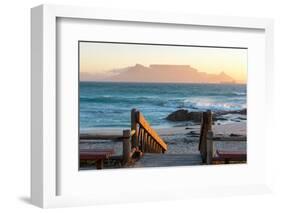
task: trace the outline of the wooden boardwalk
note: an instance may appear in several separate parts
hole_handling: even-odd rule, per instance
[[[145,153],[143,157],[132,166],[132,167],[136,168],[145,167],[160,167],[179,166],[198,165],[202,165],[202,157],[201,159],[200,153],[196,154],[165,154],[149,153]]]
[[[197,152],[193,153],[179,154],[172,154],[168,152],[168,145],[149,124],[141,112],[134,109],[131,112],[131,130],[123,130],[122,134],[113,135],[100,133],[98,134],[80,134],[80,151],[80,164],[86,164],[83,168],[91,170],[92,166],[86,166],[93,163],[87,161],[94,161],[97,169],[102,169],[105,162],[106,168],[135,168],[158,167],[185,166],[219,163],[242,162],[246,162],[247,157],[246,148],[246,137],[223,137],[214,135],[212,128],[212,115],[211,111],[203,112],[199,140],[199,144]],[[96,140],[122,141],[122,154],[116,153],[115,147],[105,147],[104,143],[102,148],[90,148],[89,142]],[[233,150],[232,146],[237,148],[237,150]],[[236,145],[241,142],[240,146]],[[114,151],[117,155],[113,155]]]

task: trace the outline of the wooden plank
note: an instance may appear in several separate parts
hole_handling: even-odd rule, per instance
[[[216,160],[220,160],[237,161],[246,161],[247,155],[246,151],[230,151],[222,150],[218,150],[216,151],[218,158],[217,156]]]
[[[146,153],[140,160],[135,163],[134,167],[140,167],[138,168],[145,167],[160,167],[175,166],[179,166],[198,165],[202,165],[202,160],[200,154],[166,154],[150,153]]]
[[[121,140],[123,139],[123,135],[121,133],[119,134],[110,135],[104,134],[80,134],[80,140]]]
[[[135,130],[131,130],[129,135],[125,136],[120,132],[120,134],[106,134],[92,133],[94,134],[90,133],[81,133],[80,136],[80,141],[87,140],[121,140],[125,137],[128,137],[126,138],[133,136],[136,132]]]
[[[109,158],[111,154],[107,152],[80,152],[80,160],[92,160],[107,159]]]
[[[78,150],[81,152],[79,153],[84,152],[88,152],[99,153],[100,152],[114,154],[115,152],[115,150],[113,149],[107,148],[109,149],[82,149]]]
[[[240,142],[244,141],[247,141],[247,137],[243,136],[239,136],[227,137],[223,137],[215,136],[214,138],[213,136],[213,141],[232,141],[230,142],[235,141],[242,141]]]
[[[158,135],[150,126],[149,124],[144,117],[139,111],[138,113],[137,120],[142,127],[148,132],[150,136],[154,138],[157,143],[161,145],[162,149],[164,149],[166,151],[168,147],[167,145]]]

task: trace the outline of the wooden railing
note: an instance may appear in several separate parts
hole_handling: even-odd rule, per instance
[[[135,109],[132,109],[131,114],[131,130],[123,130],[122,134],[110,134],[112,135],[106,134],[80,134],[80,143],[87,142],[90,140],[102,140],[123,141],[123,148],[122,155],[120,159],[123,165],[130,164],[134,158],[138,158],[141,154],[146,152],[153,153],[163,153],[167,150],[168,146],[161,138],[157,133],[149,124],[141,113]]]
[[[165,143],[157,133],[149,124],[146,120],[142,113],[136,110],[137,109],[132,109],[131,114],[131,131],[135,131],[135,133],[132,137],[132,148],[135,148],[143,153],[147,152],[150,153],[164,153],[168,148],[167,144]]]
[[[218,149],[214,150],[214,143],[220,141],[246,141],[246,137],[244,136],[240,136],[233,138],[222,137],[218,138],[214,136],[212,129],[212,114],[210,110],[206,111],[208,112],[203,112],[202,117],[200,136],[199,143],[199,149],[202,159],[203,163],[209,164],[213,164],[215,162],[220,162],[229,163],[229,161],[238,162],[246,162],[247,156],[245,151],[220,150]]]
[[[141,113],[135,109],[131,109],[131,130],[123,130],[123,165],[127,164],[133,161],[133,158],[139,158],[142,154],[146,152],[151,153],[163,153],[167,150],[168,146],[161,138],[157,133],[149,124]]]
[[[136,131],[132,130],[123,130],[122,134],[88,134],[80,134],[80,143],[92,141],[90,140],[103,140],[118,141],[122,141],[123,145],[122,156],[115,156],[111,158],[120,161],[123,165],[128,164],[131,160],[136,150],[136,148],[133,148],[131,143],[131,139],[134,134],[135,136]]]

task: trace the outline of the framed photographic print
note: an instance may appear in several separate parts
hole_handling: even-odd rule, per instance
[[[261,193],[269,191],[268,155],[265,151],[269,143],[272,100],[270,93],[273,75],[272,68],[272,21],[267,19],[203,16],[193,16],[185,14],[166,14],[135,11],[101,10],[101,9],[44,5],[32,9],[32,163],[32,182],[31,197],[34,204],[43,207],[70,206],[100,203],[131,202],[146,200],[162,200],[196,196]],[[135,196],[120,196],[120,194],[131,194]]]
[[[132,168],[147,167],[201,165],[220,163],[246,163],[246,82],[247,60],[247,48],[239,47],[213,47],[176,45],[84,41],[78,41],[80,75],[79,90],[80,105],[79,103],[80,135],[79,151],[80,157],[80,169]],[[207,136],[214,134],[213,129],[216,136]],[[219,69],[228,71],[218,71]],[[184,64],[188,62],[193,64]]]

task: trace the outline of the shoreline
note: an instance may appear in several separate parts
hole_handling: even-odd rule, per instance
[[[244,136],[246,136],[247,132],[247,123],[245,122],[232,122],[234,123],[216,124],[212,125],[213,129],[215,135],[224,135],[226,136],[232,134]],[[162,136],[163,135],[169,136],[179,134],[185,134],[189,133],[193,131],[200,131],[200,126],[199,124],[196,124],[192,125],[186,125],[170,127],[153,127],[158,133],[158,134]],[[91,128],[88,128],[80,129],[80,133],[87,134],[85,133],[98,134],[121,134],[123,130],[128,129],[130,129],[130,127],[126,128],[118,127],[95,127]]]
[[[163,140],[167,143],[168,147],[167,154],[198,154],[199,139],[200,133],[200,125],[190,125],[188,126],[175,127],[161,128],[155,128],[155,130]],[[221,138],[228,138],[228,141],[217,141],[214,146],[215,149],[238,150],[247,150],[247,141],[236,141],[231,139],[233,138],[242,137],[247,138],[247,122],[240,122],[236,123],[223,124],[219,125],[215,124],[213,126],[214,137]],[[80,148],[114,148],[117,155],[122,155],[122,141],[115,141],[101,140],[99,141],[93,141],[80,143]],[[94,134],[111,135],[122,135],[122,131],[127,128],[93,128],[93,129],[81,132],[84,133]]]

